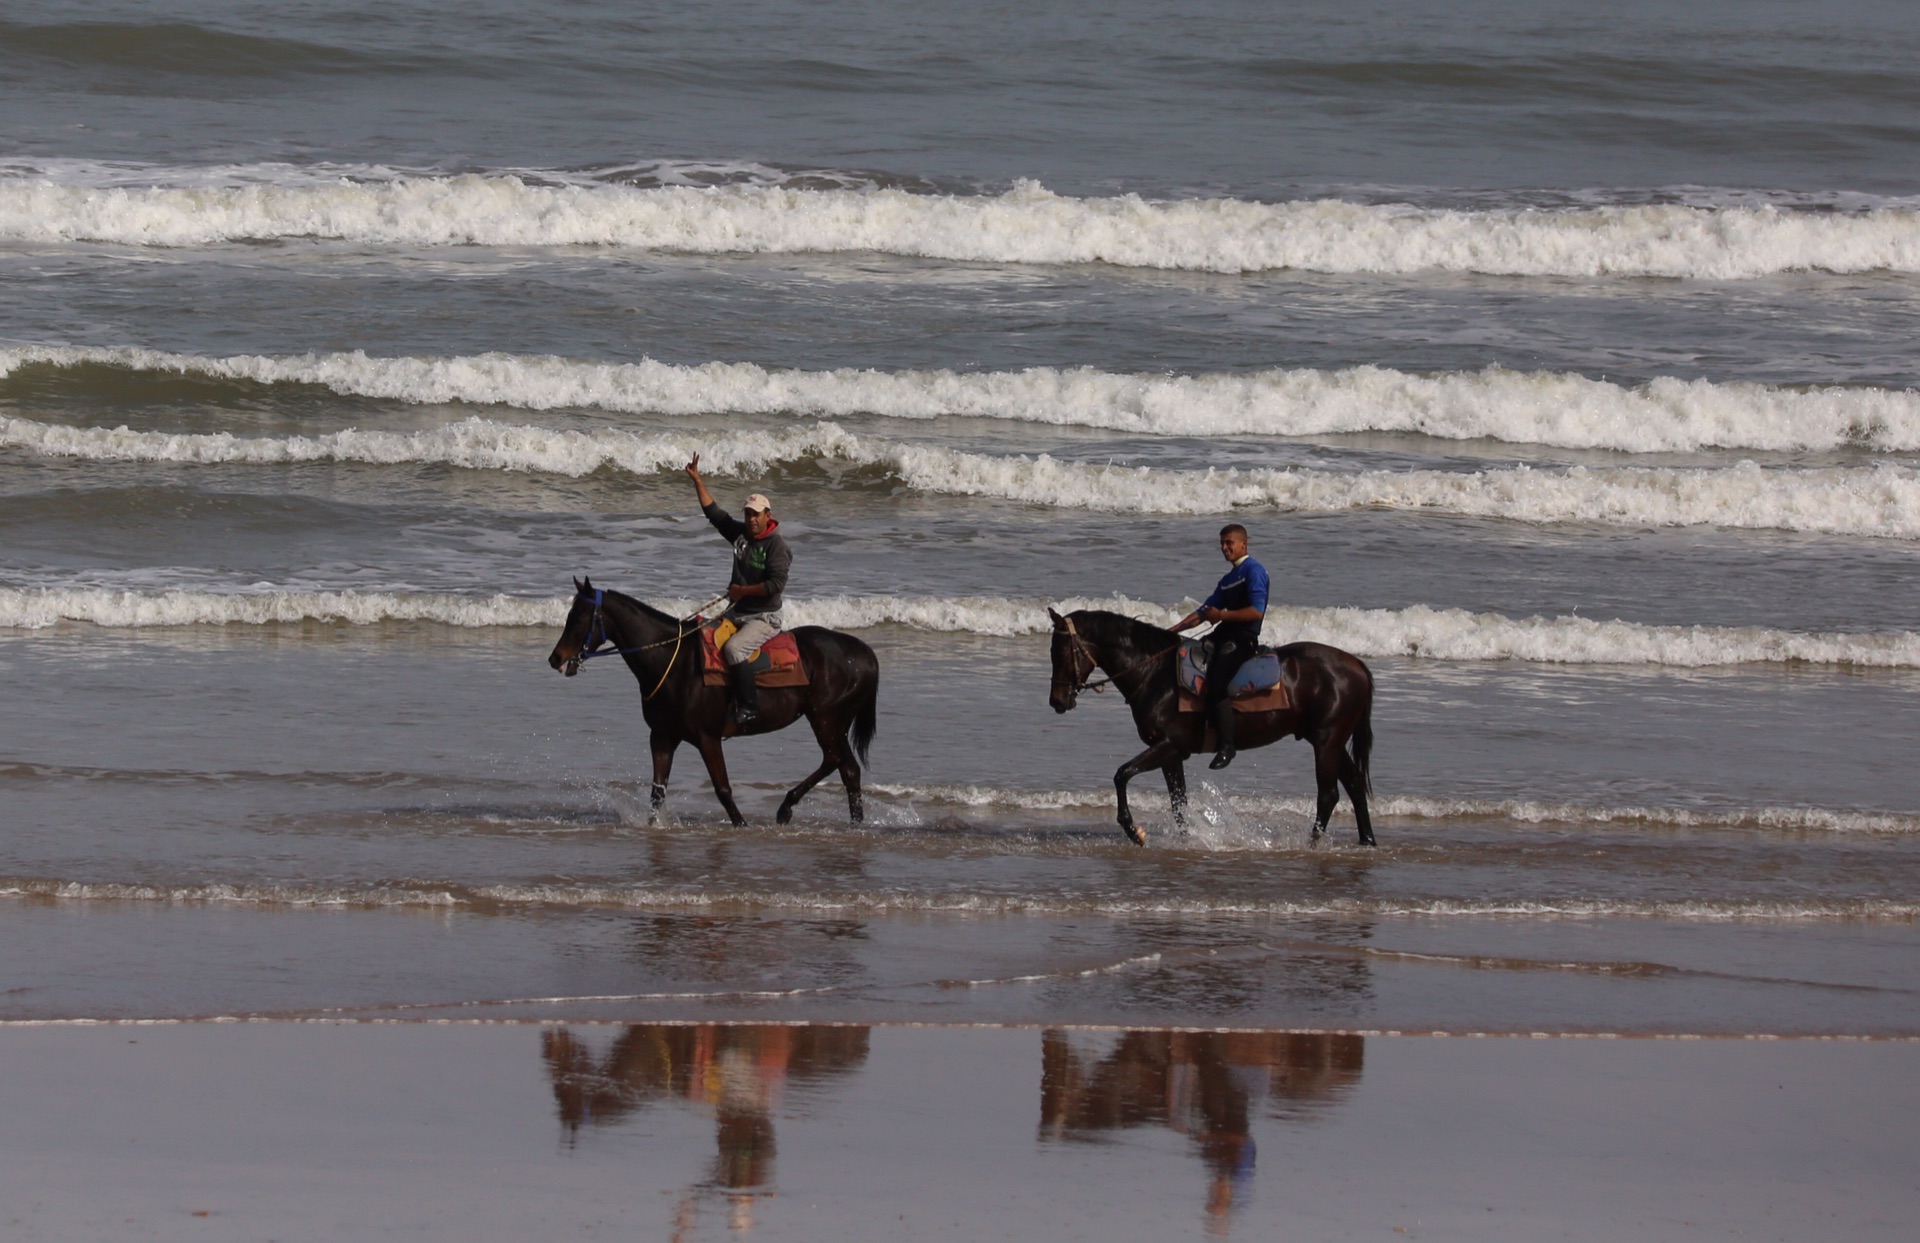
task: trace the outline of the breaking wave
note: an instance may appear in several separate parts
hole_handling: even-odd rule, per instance
[[[1920,539],[1920,470],[1889,463],[1862,468],[1763,469],[1751,461],[1724,468],[1607,468],[1368,471],[1233,469],[1198,471],[1093,464],[1041,456],[995,456],[854,434],[829,421],[783,429],[708,435],[565,430],[472,418],[410,433],[350,430],[322,435],[260,438],[80,427],[0,417],[0,445],[48,455],[99,460],[277,465],[303,463],[436,464],[581,476],[609,467],[643,475],[678,469],[696,451],[715,475],[753,476],[786,464],[848,465],[875,471],[923,492],[1110,512],[1210,515],[1241,508],[1326,513],[1375,508],[1494,518],[1529,523],[1597,523],[1634,526],[1710,526]]]
[[[1920,271],[1920,212],[1900,206],[1845,213],[1668,204],[1565,209],[1445,210],[1327,200],[1268,203],[1223,199],[1157,202],[1135,196],[1074,199],[1025,181],[998,195],[944,195],[889,189],[807,189],[738,185],[711,188],[552,184],[538,174],[340,178],[333,185],[273,184],[99,186],[28,176],[0,177],[0,238],[37,242],[92,241],[169,247],[286,239],[336,239],[372,245],[606,246],[697,253],[877,252],[945,260],[1034,264],[1102,264],[1229,273],[1290,269],[1335,273],[1475,272],[1493,275],[1742,279],[1795,270]],[[156,184],[193,171],[155,168]]]
[[[271,384],[313,384],[347,395],[420,403],[483,403],[538,410],[569,408],[677,415],[745,413],[833,417],[868,414],[911,420],[953,415],[1174,436],[1247,435],[1309,436],[1381,431],[1632,452],[1666,452],[1704,449],[1827,450],[1850,446],[1887,450],[1920,450],[1920,392],[1870,388],[1786,389],[1755,384],[1661,378],[1634,388],[1576,375],[1489,370],[1426,376],[1369,366],[1337,371],[1298,369],[1193,376],[1113,374],[1086,368],[993,372],[837,370],[814,372],[715,362],[691,367],[657,362],[614,364],[495,354],[449,358],[372,358],[361,352],[283,357],[245,356],[206,358],[141,349],[0,348],[0,379],[30,363],[64,367],[105,366]]]
[[[467,627],[502,627],[557,626],[565,620],[567,602],[496,594],[479,598],[447,594],[284,590],[221,593],[183,590],[141,591],[83,588],[0,588],[0,628],[39,629],[67,622],[85,622],[104,627],[131,628],[234,624],[265,625],[316,622],[358,625],[417,621]]]
[[[1363,655],[1447,660],[1700,667],[1792,662],[1880,668],[1920,668],[1920,632],[1806,633],[1754,627],[1662,626],[1568,616],[1519,618],[1418,605],[1402,609],[1271,607],[1267,616],[1268,635],[1329,643]],[[391,622],[425,622],[464,627],[558,627],[565,619],[569,601],[519,596],[293,590],[224,592],[35,587],[0,589],[0,628],[37,629],[74,621],[115,628],[322,623],[369,625]],[[1183,615],[1192,602],[1164,605],[1118,597],[1049,600],[994,597],[863,597],[842,595],[790,601],[785,611],[789,623],[857,631],[891,624],[929,632],[1006,637],[1044,634],[1052,628],[1046,610],[1107,609],[1165,625]],[[701,602],[660,599],[657,605],[683,615]]]

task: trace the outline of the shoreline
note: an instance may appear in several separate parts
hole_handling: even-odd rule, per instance
[[[0,1019],[0,1032],[16,1030],[231,1027],[242,1026],[556,1029],[561,1028],[609,1029],[638,1026],[666,1028],[834,1028],[871,1030],[1012,1031],[1057,1030],[1095,1033],[1140,1030],[1180,1034],[1311,1036],[1420,1040],[1605,1041],[1848,1044],[1920,1044],[1920,1033],[1691,1032],[1631,1031],[1551,1031],[1523,1029],[1456,1029],[1265,1026],[1225,1024],[1136,1024],[1123,1022],[958,1020],[954,1021],[775,1018],[684,1018],[650,1017],[643,1022],[614,1018],[497,1018],[222,1015],[197,1017]]]

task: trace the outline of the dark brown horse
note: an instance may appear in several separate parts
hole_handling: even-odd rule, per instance
[[[1128,702],[1145,750],[1117,769],[1118,822],[1133,843],[1144,846],[1146,834],[1135,825],[1128,806],[1127,785],[1134,776],[1150,769],[1163,769],[1176,823],[1184,827],[1187,802],[1184,761],[1206,748],[1206,713],[1178,711],[1174,656],[1181,638],[1174,632],[1112,612],[1082,610],[1063,617],[1049,608],[1053,624],[1050,705],[1059,713],[1070,711],[1097,671],[1104,672]],[[1243,714],[1237,718],[1235,742],[1242,751],[1290,737],[1308,740],[1314,748],[1319,801],[1311,839],[1322,836],[1344,785],[1353,804],[1362,845],[1375,845],[1367,803],[1370,781],[1372,675],[1363,661],[1341,650],[1318,643],[1294,643],[1276,649],[1291,706],[1281,710]]]
[[[792,630],[809,682],[804,686],[760,689],[758,716],[741,732],[732,723],[727,687],[705,685],[701,671],[700,628],[622,594],[575,579],[576,595],[560,638],[548,659],[550,666],[572,677],[591,654],[620,654],[640,684],[653,764],[651,806],[657,811],[664,800],[675,751],[685,741],[700,751],[718,799],[735,825],[745,822],[732,796],[721,741],[737,732],[760,734],[780,730],[805,716],[824,754],[820,766],[787,794],[777,813],[778,823],[789,823],[795,805],[822,779],[837,769],[846,789],[852,821],[862,821],[861,768],[877,728],[878,660],[860,639],[820,627],[804,626]]]

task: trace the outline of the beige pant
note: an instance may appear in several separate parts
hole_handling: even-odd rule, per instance
[[[780,614],[731,615],[739,629],[722,645],[723,662],[729,666],[737,665],[749,659],[765,643],[779,633],[782,627]]]

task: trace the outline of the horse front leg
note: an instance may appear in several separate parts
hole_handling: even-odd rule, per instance
[[[679,743],[678,738],[657,731],[650,733],[649,743],[653,766],[653,774],[650,795],[650,820],[657,818],[665,800],[675,752]]]
[[[716,796],[736,827],[745,824],[744,818],[733,799],[721,742],[718,737],[709,736],[701,739],[696,744],[707,769]]]
[[[1127,786],[1133,777],[1145,770],[1164,767],[1171,759],[1177,761],[1180,752],[1171,741],[1162,738],[1119,768],[1114,778],[1118,799],[1118,822],[1129,840],[1135,845],[1142,846],[1146,845],[1146,834],[1135,825],[1128,803]]]
[[[1187,823],[1188,795],[1184,770],[1184,761],[1176,757],[1163,768],[1163,772],[1169,795],[1175,826],[1185,829]]]

